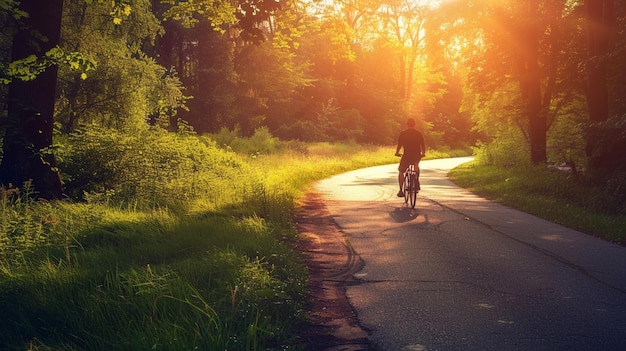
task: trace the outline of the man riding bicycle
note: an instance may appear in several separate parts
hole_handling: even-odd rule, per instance
[[[399,134],[395,156],[402,156],[399,165],[398,183],[399,183],[400,190],[397,195],[399,197],[404,197],[403,185],[404,181],[404,173],[410,164],[414,164],[418,177],[418,191],[419,189],[419,162],[425,155],[425,147],[423,134],[415,129],[416,120],[412,118],[408,118],[406,124],[408,128]],[[403,148],[403,153],[400,155],[400,149]]]

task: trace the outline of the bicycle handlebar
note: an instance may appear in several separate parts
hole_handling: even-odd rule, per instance
[[[396,153],[395,156],[400,157],[401,157],[404,155],[400,153]],[[425,158],[425,153],[423,153],[419,156],[423,158],[424,156]]]

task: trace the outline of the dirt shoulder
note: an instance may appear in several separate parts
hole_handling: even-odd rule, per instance
[[[300,201],[300,210],[295,219],[295,223],[300,237],[296,247],[301,253],[309,272],[310,278],[308,289],[310,305],[307,310],[307,318],[309,323],[299,330],[299,335],[303,341],[307,343],[306,351],[348,351],[371,350],[367,331],[360,326],[355,312],[346,296],[346,286],[356,283],[352,275],[362,267],[362,261],[346,244],[344,235],[337,226],[327,209],[320,194],[310,191]]]

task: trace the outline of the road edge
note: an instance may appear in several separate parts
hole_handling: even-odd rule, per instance
[[[347,245],[347,239],[330,214],[320,193],[309,190],[298,202],[298,210],[293,221],[299,236],[296,246],[309,272],[309,279],[307,290],[309,296],[306,317],[307,323],[296,332],[306,345],[304,351],[350,351],[373,350],[369,338],[369,332],[361,326],[356,313],[346,296],[346,287],[357,282],[352,275],[363,267],[363,263],[359,256]]]

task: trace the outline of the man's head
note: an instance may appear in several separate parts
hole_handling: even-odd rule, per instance
[[[410,128],[414,128],[416,123],[414,118],[408,118],[406,122],[407,127]]]

